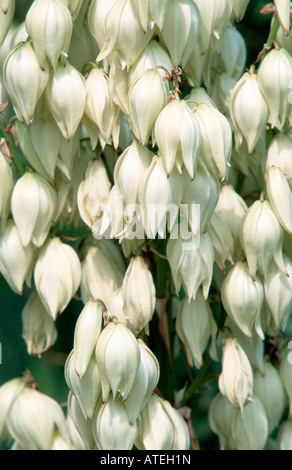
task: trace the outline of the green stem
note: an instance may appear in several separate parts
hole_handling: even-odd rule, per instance
[[[20,175],[22,175],[26,172],[25,171],[22,165],[19,160],[16,152],[12,143],[10,135],[6,130],[3,124],[0,121],[0,129],[3,135],[3,136],[8,143],[9,147],[10,155],[11,153],[12,160]]]
[[[203,364],[191,385],[186,391],[181,405],[182,406],[186,405],[187,403],[193,396],[196,391],[200,386],[203,382],[203,380],[212,360],[208,353],[206,356]]]

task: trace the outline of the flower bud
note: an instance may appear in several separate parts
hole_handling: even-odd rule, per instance
[[[247,209],[247,206],[243,198],[236,192],[231,184],[222,185],[217,205],[216,206],[216,211],[225,221],[228,225],[233,237],[234,243],[234,247],[238,247],[240,243],[239,240],[239,229],[240,223]]]
[[[15,9],[15,0],[1,0],[0,3],[0,47],[2,46],[13,20]]]
[[[102,332],[97,342],[95,353],[98,366],[100,370],[102,387],[102,394],[103,402],[107,401],[111,390],[113,395],[114,401],[118,393],[125,402],[135,382],[140,362],[140,350],[136,338],[127,327],[120,323],[116,323],[112,320]],[[123,355],[121,357],[121,351],[123,351]]]
[[[207,299],[211,283],[213,273],[214,255],[214,249],[208,233],[201,234],[199,246],[196,246],[196,242],[186,242],[180,234],[176,239],[171,235],[167,244],[166,251],[167,256],[171,269],[173,279],[177,295],[178,295],[182,285],[185,290],[189,301],[196,298],[197,291],[201,285],[204,298]]]
[[[284,49],[272,49],[263,59],[257,73],[259,87],[265,98],[268,104],[270,112],[269,122],[272,128],[276,127],[281,131],[289,114],[290,106],[288,96],[289,92],[289,88],[292,78],[292,59],[288,52]]]
[[[55,213],[57,205],[57,194],[53,187],[37,174],[29,171],[24,174],[17,182],[13,190],[11,201],[11,211],[23,245],[26,248],[31,242],[37,247],[42,246],[47,238]]]
[[[286,176],[288,180],[292,180],[292,161],[290,157],[292,149],[292,139],[290,134],[281,133],[277,133],[273,138],[269,146],[266,161],[266,171],[273,166],[279,167]]]
[[[216,341],[217,327],[212,315],[212,313],[208,303],[207,304],[204,298],[201,289],[199,288],[194,299],[188,301],[188,297],[184,297],[179,308],[176,319],[176,331],[185,348],[189,364],[196,367],[198,369],[202,366],[203,360],[203,354],[211,337],[210,354],[214,360],[218,360],[216,349]]]
[[[146,147],[140,144],[135,139],[130,146],[126,148],[124,152],[119,157],[115,165],[114,172],[114,180],[125,202],[126,206],[132,204],[137,204],[140,185],[145,172],[146,172],[150,165],[154,154]]]
[[[0,270],[13,292],[22,295],[23,285],[25,281],[29,286],[30,282],[32,268],[34,261],[34,249],[31,243],[27,247],[23,247],[18,231],[12,219],[8,219],[2,235],[0,237]]]
[[[86,172],[85,179],[79,186],[77,199],[79,212],[84,222],[91,228],[95,227],[101,223],[103,208],[107,201],[111,187],[111,184],[108,178],[105,166],[101,159],[90,160]]]
[[[45,176],[42,172],[39,174],[47,179],[46,175],[50,176],[51,180],[54,180],[55,176],[55,171],[60,153],[61,144],[63,137],[54,119],[47,109],[43,116],[42,112],[38,112],[38,107],[35,113],[35,117],[30,127],[30,137],[33,148],[33,154],[30,154],[29,161],[38,172],[38,165],[34,165],[33,156],[35,153],[39,162],[45,170]]]
[[[246,354],[235,337],[233,338],[227,338],[223,347],[222,366],[222,371],[219,377],[219,388],[221,393],[228,398],[233,405],[241,410],[241,414],[244,415],[245,410],[244,408],[248,400],[250,400],[253,392],[253,375],[252,368]]]
[[[137,340],[140,352],[140,362],[134,384],[125,403],[130,422],[134,423],[147,403],[158,382],[160,373],[160,367],[158,361],[152,352],[140,338]]]
[[[26,159],[34,170],[49,182],[53,181],[53,174],[51,177],[47,172],[44,167],[44,162],[42,162],[33,146],[31,136],[31,126],[29,126],[25,123],[21,123],[17,119],[15,125],[16,135],[18,140],[19,146],[23,153]],[[48,162],[48,167],[53,168],[52,161]],[[47,140],[45,138],[43,140]],[[44,154],[47,155],[47,153]]]
[[[249,272],[246,263],[239,261],[231,269],[224,280],[222,285],[221,292],[223,305],[227,313],[231,318],[243,332],[247,337],[252,337],[252,327],[255,323],[256,331],[260,338],[264,337],[260,324],[259,316],[263,301],[264,295],[262,283],[260,281],[256,276],[252,277]]]
[[[125,405],[120,397],[113,398],[111,394],[107,401],[100,406],[92,422],[93,435],[97,446],[100,450],[132,450],[137,433],[137,428],[135,423],[130,423]]]
[[[120,110],[127,118],[128,123],[129,112],[128,107],[128,95],[130,86],[129,85],[129,72],[121,67],[118,55],[114,54],[109,72],[108,84],[111,96],[114,103],[118,106]]]
[[[290,31],[290,25],[291,21],[290,16],[291,4],[290,0],[281,0],[283,1],[278,0],[274,0],[275,8],[277,17],[278,17],[280,24],[286,36],[288,36]]]
[[[9,437],[9,433],[7,427],[7,418],[9,414],[11,408],[14,402],[25,387],[25,382],[20,378],[14,378],[5,383],[1,385],[0,390],[0,441],[2,442]]]
[[[192,51],[194,42],[198,39],[201,27],[201,19],[197,8],[191,0],[169,0],[167,8],[163,27],[159,34],[166,45],[174,66],[180,66],[184,67]]]
[[[114,3],[112,7],[108,12],[104,25],[105,33],[102,48],[97,58],[98,63],[114,51],[116,51],[119,57],[121,63],[121,67],[129,70],[143,50],[152,38],[152,31],[150,27],[146,33],[142,29],[138,15],[136,13],[136,7],[130,0],[119,0]]]
[[[26,16],[25,22],[25,26],[34,46],[35,52],[39,62],[42,68],[46,62],[46,58],[50,62],[54,70],[56,69],[58,60],[62,52],[68,53],[73,27],[73,21],[69,10],[60,0],[35,0],[31,6]]]
[[[280,365],[278,370],[279,372],[280,377],[285,389],[285,391],[288,397],[289,403],[289,418],[292,417],[292,385],[291,362],[291,350],[290,343],[288,343],[288,345],[283,351],[281,355],[281,360]]]
[[[74,358],[75,370],[78,376],[83,377],[86,371],[93,353],[102,328],[103,316],[104,308],[98,300],[87,301],[76,322],[74,334]]]
[[[193,0],[198,9],[201,17],[201,30],[199,38],[201,49],[201,54],[205,54],[211,45],[213,50],[218,50],[221,43],[220,39],[222,38],[227,27],[232,11],[232,3],[227,0],[210,0],[202,2],[199,0]]]
[[[210,97],[217,107],[228,119],[230,115],[230,99],[231,93],[237,83],[238,82],[227,74],[223,73],[216,76],[209,90]]]
[[[219,391],[212,400],[209,408],[208,417],[209,424],[211,429],[218,437],[220,444],[220,450],[230,449],[234,449],[234,440],[232,434],[232,425],[234,418],[236,414],[240,413],[238,409],[234,407],[228,399],[223,395]]]
[[[249,154],[252,154],[257,144],[260,137],[264,130],[269,117],[269,110],[267,102],[259,87],[256,73],[246,72],[234,87],[230,95],[230,114],[232,123],[234,127],[236,143],[236,149],[238,150],[244,137],[247,144]]]
[[[202,55],[201,54],[201,50],[200,45],[198,41],[196,41],[193,45],[193,47],[188,60],[185,65],[184,70],[190,77],[194,83],[198,84],[198,85],[202,83],[203,79],[203,71],[206,59],[206,56]]]
[[[65,366],[65,378],[68,386],[74,395],[81,409],[85,419],[92,420],[96,407],[101,399],[101,387],[100,374],[94,355],[91,356],[86,371],[82,377],[78,376],[75,367],[75,353],[73,349],[67,359]]]
[[[122,286],[122,293],[124,304],[123,310],[129,323],[135,332],[138,333],[144,329],[147,334],[149,334],[149,322],[151,321],[155,308],[156,298],[155,287],[152,276],[147,265],[141,256],[133,256],[125,274]]]
[[[254,327],[252,329],[252,337],[247,337],[231,318],[227,316],[224,326],[229,330],[230,330],[232,335],[235,336],[241,347],[247,355],[248,359],[254,370],[258,370],[262,374],[264,374],[264,353],[265,349],[264,340],[258,336]]]
[[[141,183],[139,194],[139,200],[142,212],[144,229],[147,237],[153,239],[158,234],[163,238],[167,221],[168,221],[168,228],[170,231],[177,216],[182,197],[183,189],[183,180],[175,169],[168,177],[165,170],[162,157],[158,155],[153,157],[151,164],[146,171]]]
[[[255,276],[258,268],[265,277],[270,263],[273,259],[281,271],[286,272],[283,260],[282,248],[283,242],[283,230],[269,202],[258,200],[252,204],[243,216],[240,227],[240,241],[246,257],[249,270],[251,275]]]
[[[14,184],[13,176],[11,168],[3,153],[0,150],[0,215],[1,213],[0,220],[0,233],[2,233],[8,218],[10,210],[10,203],[11,195],[13,190]]]
[[[87,3],[85,2],[89,0],[61,0],[68,8],[70,12],[73,17],[73,20],[77,20],[76,19],[82,7],[82,3]]]
[[[279,167],[274,166],[267,169],[267,173],[266,186],[268,198],[273,210],[284,230],[291,234],[292,232],[292,203],[291,190],[288,182],[283,172]]]
[[[137,422],[138,434],[135,444],[139,450],[167,450],[171,449],[174,442],[174,429],[172,423],[162,404],[162,400],[156,395],[152,394],[146,405],[143,409]]]
[[[236,19],[236,21],[240,22],[243,18],[246,10],[250,1],[251,0],[232,0],[233,7],[233,11]]]
[[[63,63],[59,61],[54,72],[50,78],[45,93],[47,104],[63,136],[69,141],[75,134],[83,116],[86,102],[86,96],[85,81],[83,77],[69,62]]]
[[[94,0],[90,2],[90,3],[87,15],[88,23],[91,32],[99,48],[101,50],[105,42],[106,26],[106,19],[109,12],[116,1],[117,0]]]
[[[209,222],[207,230],[213,245],[214,249],[215,262],[216,262],[222,271],[225,271],[225,264],[227,260],[233,265],[234,244],[231,230],[228,225],[225,221],[223,217],[215,210],[212,215]]]
[[[113,312],[115,317],[117,318],[120,323],[122,323],[129,328],[132,332],[134,335],[134,332],[125,315],[124,310],[124,303],[122,293],[122,286],[113,292],[107,305],[107,309],[109,312]]]
[[[222,38],[222,42],[219,53],[214,57],[213,66],[217,69],[227,73],[230,78],[237,80],[242,76],[243,71],[246,64],[247,53],[245,40],[241,34],[236,27],[229,23],[228,27],[225,32]]]
[[[11,435],[19,444],[25,450],[50,450],[53,443],[54,434],[56,427],[65,439],[68,439],[65,417],[61,408],[58,403],[48,396],[32,388],[25,387],[14,402],[11,408],[8,416],[7,425],[9,431]]]
[[[290,317],[292,305],[292,281],[291,277],[292,273],[292,264],[289,258],[284,254],[284,265],[286,268],[286,273],[282,272],[274,262],[270,263],[267,274],[264,280],[264,288],[266,308],[272,317],[275,329],[284,331],[287,325],[287,323]]]
[[[39,64],[31,42],[27,41],[18,45],[8,56],[4,65],[4,80],[6,89],[10,96],[17,118],[22,122],[31,123],[33,119],[35,110],[37,103],[45,89],[48,83],[49,77],[49,71],[48,66],[45,62],[42,67]]]
[[[180,411],[175,408],[166,400],[161,400],[162,405],[164,409],[171,421],[173,426],[174,432],[174,438],[173,443],[171,449],[174,450],[190,450],[190,435],[188,427]]]
[[[277,449],[280,450],[292,450],[292,419],[285,420],[287,421],[282,422],[279,428],[277,436]]]
[[[114,291],[122,285],[123,275],[124,273],[117,264],[117,260],[109,258],[108,253],[105,249],[105,245],[99,244],[96,246],[91,246],[88,250],[82,265],[81,296],[84,303],[94,299],[102,299],[105,304],[107,305]],[[111,242],[111,240],[106,240],[106,242]]]
[[[22,312],[22,336],[26,342],[28,354],[41,356],[40,355],[54,345],[57,339],[57,332],[54,321],[45,308],[40,299],[37,292],[33,291],[25,305]]]
[[[82,448],[81,450],[96,450],[96,447],[93,435],[92,425],[92,421],[85,419],[79,404],[73,393],[70,390],[67,402],[68,404],[68,412],[71,419],[74,425],[74,431],[79,435],[76,437],[80,438],[85,449]]]
[[[184,100],[174,99],[167,104],[158,116],[155,124],[153,138],[153,146],[156,142],[162,155],[165,168],[168,175],[170,174],[175,165],[180,170],[180,162],[182,161],[191,177],[194,178],[198,161],[198,155],[200,143],[200,128],[193,114]]]
[[[253,394],[252,401],[245,407],[243,417],[239,412],[234,419],[232,429],[235,441],[236,450],[264,450],[268,437],[268,421],[264,407],[259,398],[254,395]]]
[[[111,97],[109,86],[108,79],[104,71],[98,67],[94,67],[89,73],[85,83],[86,83],[86,102],[83,120],[85,126],[90,136],[91,144],[93,149],[96,147],[98,138],[100,139],[103,148],[107,144],[111,144],[111,138],[113,131],[116,117],[118,110]]]
[[[279,374],[276,368],[269,362],[265,360],[264,370],[264,374],[262,374],[258,371],[255,372],[254,377],[254,393],[261,401],[265,409],[268,420],[269,428],[269,434],[271,434],[275,427],[278,427],[286,406],[286,394]]]
[[[52,317],[56,319],[58,313],[62,313],[65,309],[75,294],[80,284],[81,276],[81,268],[79,259],[77,254],[72,247],[62,242],[58,236],[47,240],[40,250],[36,262],[34,270],[34,278],[37,291],[44,305]]]
[[[213,173],[223,181],[225,181],[227,177],[227,168],[231,156],[232,144],[232,133],[230,125],[226,117],[215,108],[205,103],[201,103],[194,107],[193,112],[201,131],[201,145],[199,155],[211,173]]]
[[[189,175],[186,171],[182,171],[185,178],[185,187],[182,199],[182,206],[181,210],[187,219],[192,232],[196,236],[199,232],[204,232],[218,201],[220,189],[218,179],[213,177],[209,172],[203,162],[199,160],[195,178],[191,179]],[[199,214],[196,209],[196,205],[199,205],[200,209]]]
[[[165,22],[166,12],[168,8],[169,4],[169,0],[150,0],[149,5],[149,16],[158,27],[161,31],[162,30]]]
[[[133,129],[134,134],[139,142],[143,145],[147,145],[149,137],[153,129],[157,117],[167,103],[167,87],[160,74],[157,70],[150,69],[143,72],[141,76],[137,79],[129,90],[128,99],[129,118]]]

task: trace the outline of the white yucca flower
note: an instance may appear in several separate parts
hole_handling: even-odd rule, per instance
[[[207,299],[211,283],[213,273],[214,255],[214,247],[207,232],[201,235],[198,246],[195,239],[186,240],[180,235],[174,237],[172,232],[170,238],[167,244],[166,253],[171,269],[173,279],[177,295],[178,295],[182,285],[185,290],[189,300],[195,299],[198,289],[202,286],[204,298]],[[177,230],[175,226],[173,230]]]
[[[21,122],[31,123],[33,119],[36,106],[48,83],[49,77],[49,68],[46,62],[41,67],[39,63],[32,44],[29,40],[16,46],[8,56],[4,65],[4,81],[6,89],[10,96],[16,115]]]
[[[60,0],[35,0],[32,4],[26,16],[25,23],[26,30],[32,41],[36,55],[41,66],[44,67],[47,59],[55,70],[59,58],[62,52],[68,53],[73,27],[73,20],[69,10]]]
[[[98,339],[95,350],[95,356],[100,372],[103,403],[109,399],[111,392],[114,400],[119,396],[126,401],[135,382],[140,362],[141,353],[136,339],[132,332],[124,325],[113,320],[102,331]]]
[[[255,371],[254,378],[254,393],[261,401],[265,409],[267,415],[269,426],[269,435],[278,426],[284,412],[286,405],[286,393],[277,368],[270,362],[266,359],[264,366],[264,373],[257,371]]]
[[[151,272],[142,257],[143,256],[133,256],[126,271],[122,286],[123,306],[123,310],[127,319],[133,330],[137,333],[144,329],[149,335],[149,323],[151,320],[155,310],[156,298],[155,286]]]
[[[292,59],[288,52],[282,48],[277,49],[272,49],[263,59],[257,73],[259,87],[265,98],[268,104],[270,113],[268,121],[271,124],[272,128],[277,128],[282,131],[287,118],[289,117],[290,108],[289,97],[288,97],[292,79]]]
[[[139,142],[143,145],[147,145],[149,137],[154,127],[157,117],[167,103],[167,94],[168,88],[162,78],[158,70],[149,69],[142,73],[133,84],[129,91],[128,98],[128,103],[129,117],[134,134]]]
[[[198,157],[201,140],[200,127],[195,117],[184,100],[174,99],[167,104],[158,115],[155,123],[153,135],[153,145],[157,144],[161,153],[166,171],[169,176],[172,171],[175,166],[181,173],[181,167],[183,163],[192,179],[194,178],[198,162]]]
[[[238,261],[231,269],[224,279],[222,284],[221,291],[223,305],[227,313],[237,325],[248,337],[252,337],[252,331],[253,325],[255,325],[257,333],[262,340],[264,336],[260,322],[260,312],[263,304],[264,294],[263,285],[257,276],[252,277],[248,269],[246,262]]]
[[[217,327],[212,315],[212,313],[209,305],[204,299],[201,288],[199,288],[196,294],[196,298],[189,301],[187,297],[184,298],[181,303],[176,318],[176,331],[185,348],[189,364],[193,365],[199,369],[202,365],[203,361],[203,354],[206,348],[210,338],[211,338],[211,345],[209,349],[210,355],[214,360],[218,360],[216,349],[216,341]]]
[[[0,234],[5,226],[10,210],[10,200],[14,185],[13,175],[12,170],[4,154],[0,150],[0,215],[1,213],[0,220]]]
[[[78,70],[65,60],[60,60],[57,65],[55,71],[51,75],[47,87],[45,91],[46,101],[51,113],[55,120],[62,134],[68,141],[74,136],[81,121],[84,113],[86,102],[86,93],[85,80]]]

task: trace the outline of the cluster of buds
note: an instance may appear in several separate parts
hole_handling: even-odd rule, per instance
[[[270,36],[256,63],[245,70],[247,54],[245,40],[236,27],[248,7],[249,0],[33,0],[23,23],[13,30],[14,1],[0,0],[0,43],[3,47],[1,86],[16,116],[0,128],[3,138],[0,142],[0,270],[14,294],[29,293],[22,313],[23,335],[29,354],[41,355],[55,344],[58,333],[55,322],[75,296],[84,304],[75,326],[73,346],[65,365],[65,378],[69,391],[66,423],[56,404],[19,378],[0,387],[3,412],[0,417],[0,441],[10,436],[14,448],[33,449],[73,448],[91,450],[185,450],[191,447],[192,429],[181,409],[194,385],[175,404],[159,390],[160,364],[148,341],[152,335],[164,343],[171,360],[183,356],[192,380],[194,369],[205,371],[205,360],[215,360],[220,370],[217,387],[209,412],[209,424],[224,449],[262,449],[272,444],[272,434],[278,427],[277,447],[291,449],[291,366],[283,347],[292,309],[292,196],[291,191],[292,107],[289,91],[292,82],[291,1],[274,1]],[[29,413],[43,416],[44,431],[36,418],[29,422]],[[64,235],[63,230],[77,229],[77,238]],[[151,328],[157,316],[159,331]],[[267,337],[271,338],[276,351],[270,349]],[[0,112],[6,112],[6,105],[0,103]]]
[[[156,357],[142,339],[136,338],[129,328],[108,312],[102,301],[88,301],[77,319],[74,337],[74,347],[67,359],[65,370],[66,381],[70,390],[68,399],[69,413],[74,424],[84,443],[85,449],[114,450],[131,450],[135,444],[138,449],[148,450],[153,449],[162,450],[166,449],[183,450],[189,448],[190,440],[187,426],[180,412],[172,407],[170,403],[153,393],[159,380],[160,370]]]

